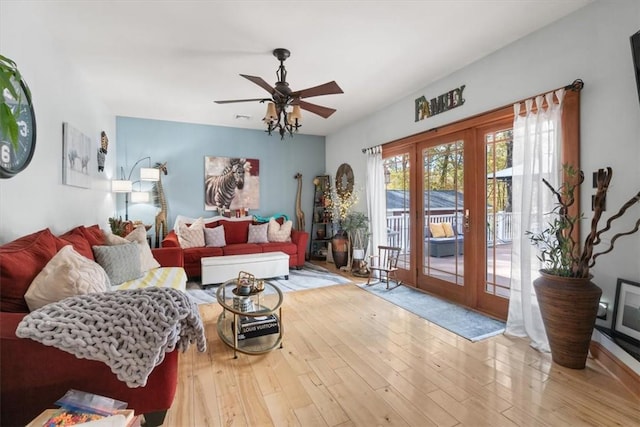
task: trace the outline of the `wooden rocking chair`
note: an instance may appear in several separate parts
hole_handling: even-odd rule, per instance
[[[389,289],[389,279],[395,280],[396,284],[394,288],[400,285],[402,283],[396,278],[397,265],[401,249],[400,247],[382,246],[378,246],[378,255],[374,255],[370,256],[369,271],[370,269],[369,277],[366,285],[374,284],[383,281],[383,275],[386,282],[386,288]],[[371,280],[374,275],[374,272],[379,272],[380,276],[378,282],[371,283]]]

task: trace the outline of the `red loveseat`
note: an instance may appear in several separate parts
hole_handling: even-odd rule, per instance
[[[0,246],[0,385],[1,401],[0,426],[24,426],[45,409],[54,407],[54,402],[71,388],[106,396],[127,402],[129,408],[134,409],[137,414],[144,413],[148,425],[160,425],[173,401],[177,384],[178,364],[178,350],[167,353],[162,363],[155,367],[144,387],[130,388],[113,374],[108,366],[102,362],[76,358],[75,356],[54,347],[46,346],[35,341],[16,337],[15,332],[18,324],[29,311],[23,296],[34,278],[61,247],[72,243],[77,252],[94,259],[90,246],[104,244],[104,236],[98,225],[90,227],[78,227],[59,237],[54,236],[47,228]],[[182,257],[180,251],[168,248],[153,250],[153,255],[162,266],[182,267]]]
[[[299,269],[305,264],[305,253],[309,236],[306,231],[291,230],[291,242],[248,243],[249,229],[250,224],[256,225],[260,223],[250,218],[239,220],[222,218],[218,217],[205,222],[205,228],[212,228],[223,225],[226,245],[222,247],[202,247],[182,248],[175,230],[169,232],[162,242],[162,248],[180,248],[182,252],[184,268],[189,278],[201,277],[201,258],[218,256],[251,254],[267,252],[283,252],[289,255],[289,267]],[[280,224],[284,221],[282,217],[277,219]]]

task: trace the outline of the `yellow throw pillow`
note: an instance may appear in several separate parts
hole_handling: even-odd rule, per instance
[[[440,238],[445,237],[445,232],[443,228],[442,223],[431,223],[429,224],[429,228],[431,235],[431,237],[436,238]]]
[[[451,223],[447,222],[444,222],[440,224],[442,224],[443,230],[445,234],[445,237],[454,237],[455,235],[453,228]]]

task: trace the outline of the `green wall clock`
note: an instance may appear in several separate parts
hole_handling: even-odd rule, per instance
[[[3,122],[0,128],[0,178],[10,178],[22,171],[29,165],[34,154],[36,141],[36,125],[35,114],[29,90],[23,79],[16,80],[13,76],[10,80],[14,90],[14,95],[7,87],[3,92],[4,104],[0,104],[0,108],[9,108],[16,120],[17,128],[17,141],[12,141],[9,135],[8,124]],[[11,115],[6,115],[2,114],[3,119],[7,118],[11,119]]]

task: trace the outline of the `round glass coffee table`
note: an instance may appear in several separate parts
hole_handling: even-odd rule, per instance
[[[217,327],[218,334],[224,343],[234,349],[234,358],[237,358],[237,352],[254,355],[266,353],[278,347],[282,348],[283,329],[282,320],[282,304],[284,296],[281,290],[273,284],[265,282],[263,291],[253,291],[248,295],[240,295],[236,294],[237,286],[237,279],[231,279],[220,285],[216,294],[218,303],[224,308],[218,318]]]

